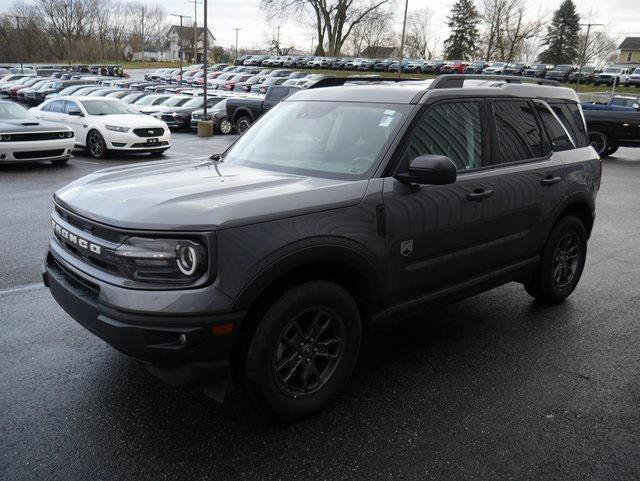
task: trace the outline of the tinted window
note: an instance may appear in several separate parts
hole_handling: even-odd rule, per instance
[[[444,155],[450,158],[456,165],[458,170],[462,170],[480,167],[482,163],[482,144],[480,102],[453,102],[436,104],[426,111],[413,133],[409,142],[409,146],[404,158],[404,165],[418,156],[428,154]]]
[[[589,145],[588,139],[582,114],[579,105],[576,103],[552,103],[550,105],[556,114],[570,133],[577,147],[585,147]]]
[[[543,103],[536,102],[536,107],[541,119],[544,128],[551,142],[552,150],[557,152],[558,151],[568,150],[573,148],[572,142],[564,128],[549,108]],[[544,154],[548,153],[548,145],[545,145]]]
[[[542,157],[542,137],[531,104],[526,101],[497,101],[493,103],[498,149],[495,163],[507,163]]]
[[[59,100],[60,101],[55,101],[51,102],[49,109],[49,111],[54,112],[63,113],[65,108],[65,101]]]

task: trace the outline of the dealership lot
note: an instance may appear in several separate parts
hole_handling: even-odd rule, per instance
[[[51,192],[74,179],[103,167],[150,161],[147,156],[97,161],[78,155],[63,169],[44,165],[5,167],[0,170],[2,263],[0,274],[0,318],[5,331],[0,338],[0,464],[4,479],[221,479],[634,479],[640,469],[640,350],[640,246],[637,241],[640,231],[640,151],[622,149],[605,162],[596,223],[584,276],[576,292],[562,305],[544,308],[532,302],[520,285],[511,284],[442,309],[411,323],[369,335],[354,380],[334,405],[311,419],[291,424],[269,423],[258,416],[232,390],[222,407],[204,396],[200,389],[178,390],[162,384],[134,362],[110,348],[66,316],[39,282],[39,266],[50,234],[49,217]],[[235,137],[198,138],[188,133],[178,133],[166,158],[203,156],[222,151]]]

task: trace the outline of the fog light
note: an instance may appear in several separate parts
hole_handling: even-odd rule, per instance
[[[187,337],[185,333],[179,335],[179,343],[183,346],[185,346],[187,343]]]

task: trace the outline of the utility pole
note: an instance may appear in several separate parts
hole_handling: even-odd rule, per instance
[[[277,29],[277,36],[276,43],[277,55],[280,55],[280,41],[279,43],[280,35],[280,26],[278,26]]]
[[[66,39],[67,55],[68,65],[70,66],[71,62],[70,61],[70,29],[69,25],[70,25],[69,15],[68,11],[69,5],[67,1],[63,2],[63,6],[65,14],[65,21],[64,19],[66,34]]]
[[[312,38],[311,44],[310,55],[314,55],[314,49],[315,35],[313,35]]]
[[[143,3],[141,11],[141,50],[142,56],[141,60],[144,64],[145,57],[144,42],[144,24],[146,13],[145,9],[145,5]]]
[[[202,4],[202,1],[198,0],[188,0],[189,2],[194,4],[194,31],[193,54],[193,63],[197,63],[197,37],[198,39],[197,30],[197,8],[198,4]]]
[[[592,26],[602,26],[605,24],[596,24],[590,22],[586,24],[579,24],[582,26],[587,26],[587,29],[585,38],[585,42],[583,50],[581,56],[578,75],[582,74],[582,70],[586,59],[586,55],[587,51],[590,32]],[[581,78],[580,75],[578,79],[577,87],[579,87]]]
[[[403,23],[402,33],[401,40],[399,56],[398,74],[398,78],[401,78],[402,72],[402,63],[404,51],[405,34],[407,18],[408,0],[405,0],[405,5]]]
[[[235,30],[235,61],[237,61],[238,57],[238,32],[243,29],[239,28],[235,28],[232,30]]]
[[[207,73],[208,51],[208,23],[207,19],[208,13],[208,1],[204,0],[204,40],[203,44],[204,54],[203,62],[204,80],[204,87],[203,96],[204,100],[203,111],[203,116],[204,120],[208,120],[207,107],[208,98],[207,97]]]
[[[20,22],[21,19],[26,19],[26,17],[18,16],[17,15],[13,17],[16,19],[17,31],[19,33],[20,37],[23,37],[23,34]],[[21,72],[23,75],[24,71],[23,64],[23,60],[22,55],[20,59],[20,64]],[[19,43],[24,43],[23,40],[25,39],[21,38],[21,42]]]
[[[183,47],[183,18],[190,18],[192,17],[179,14],[169,14],[172,16],[180,18],[180,28],[179,37],[180,35],[179,43],[179,47],[180,69],[180,85],[182,84],[183,68],[183,58],[184,54]]]

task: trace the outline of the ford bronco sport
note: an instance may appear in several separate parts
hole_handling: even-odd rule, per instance
[[[546,80],[478,75],[447,75],[428,82],[386,82],[327,79],[314,88],[293,94],[260,119],[224,153],[211,159],[170,160],[102,170],[71,183],[54,194],[53,235],[43,268],[44,281],[59,304],[78,322],[117,349],[145,363],[153,373],[172,384],[203,383],[211,397],[221,398],[229,374],[246,397],[280,418],[291,419],[306,416],[326,406],[347,383],[357,359],[364,329],[516,280],[540,302],[559,303],[574,291],[583,270],[601,174],[600,160],[588,142],[584,119],[575,92]]]

